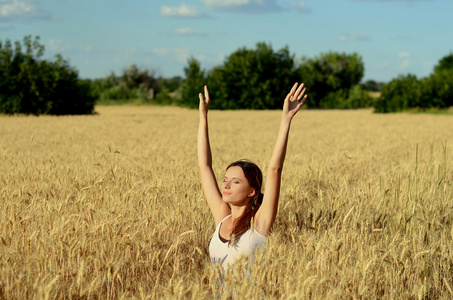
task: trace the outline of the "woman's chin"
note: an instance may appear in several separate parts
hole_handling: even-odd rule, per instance
[[[232,197],[224,196],[222,198],[223,202],[224,202],[230,205],[232,204],[236,204],[234,203],[238,202],[233,199],[230,198]]]
[[[247,204],[247,200],[240,200],[232,199],[228,197],[224,197],[222,198],[223,202],[224,202],[231,206],[243,206]]]

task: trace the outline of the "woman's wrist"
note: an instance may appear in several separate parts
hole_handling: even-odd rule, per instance
[[[208,124],[208,121],[207,116],[204,116],[200,114],[199,119],[199,124],[206,125]]]
[[[289,126],[291,123],[292,119],[293,118],[285,114],[282,114],[281,121],[281,125],[287,124]]]

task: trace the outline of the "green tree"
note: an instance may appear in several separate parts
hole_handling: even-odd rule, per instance
[[[436,105],[434,106],[447,107],[453,106],[453,53],[450,54],[442,58],[439,62],[435,67],[434,72],[430,77],[432,85],[432,89],[434,92],[433,98]]]
[[[383,87],[380,99],[376,103],[376,112],[395,112],[405,110],[409,108],[416,108],[425,109],[433,107],[442,108],[453,106],[453,52],[441,59],[434,69],[434,71],[430,76],[418,80],[415,75],[401,75],[387,84]]]
[[[212,108],[225,109],[269,109],[280,108],[282,105],[282,100],[286,95],[287,92],[284,87],[288,87],[296,80],[294,72],[294,59],[287,47],[275,52],[270,45],[263,43],[258,43],[254,49],[241,48],[229,56],[223,65],[215,68],[208,73],[207,81],[211,92],[216,101],[212,103]]]
[[[436,71],[427,78],[423,80],[422,85],[422,96],[421,102],[425,105],[421,107],[430,107],[445,108],[453,106],[453,69],[436,69]]]
[[[95,92],[101,102],[132,100],[140,99],[140,100],[148,102],[153,100],[154,96],[160,92],[161,88],[160,81],[155,76],[154,72],[146,69],[139,69],[136,64],[132,64],[132,65],[124,69],[122,75],[118,76],[113,72],[105,78],[96,80],[92,83],[92,88]]]
[[[364,65],[361,56],[356,53],[351,54],[331,52],[323,53],[319,56],[312,59],[303,59],[298,69],[299,76],[300,76],[309,89],[310,100],[308,105],[318,108],[327,107],[331,107],[333,96],[347,93],[348,90],[360,82],[364,73]]]
[[[44,52],[44,46],[39,43],[39,36],[33,40],[30,36],[26,36],[23,41],[23,45],[16,41],[14,49],[9,39],[0,44],[0,112],[10,114],[20,113],[29,114],[88,114],[93,112],[95,100],[88,83],[78,79],[78,74],[59,54],[54,62],[40,59]]]
[[[422,93],[422,85],[415,75],[410,74],[406,75],[402,75],[383,86],[382,92],[380,97],[376,103],[375,110],[382,113],[403,111],[408,108],[415,107],[425,107],[425,103],[422,102],[421,91]]]
[[[181,103],[182,105],[194,108],[198,107],[198,94],[203,91],[203,87],[205,83],[205,78],[204,73],[201,69],[200,64],[194,57],[190,57],[188,61],[188,66],[184,68],[184,71],[186,76],[186,80],[183,86],[181,98]]]
[[[448,55],[442,58],[436,66],[435,65],[434,73],[439,73],[445,70],[449,71],[453,71],[453,52]]]
[[[373,80],[368,80],[361,84],[361,85],[364,90],[375,92],[378,92],[382,90],[382,83],[377,82]]]

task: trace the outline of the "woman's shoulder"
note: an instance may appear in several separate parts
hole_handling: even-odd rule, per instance
[[[219,228],[222,223],[227,219],[233,215],[230,214],[226,216],[222,219],[221,220],[217,225],[216,223],[216,228]]]

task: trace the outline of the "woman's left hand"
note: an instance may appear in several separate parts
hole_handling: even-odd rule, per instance
[[[290,92],[287,95],[284,102],[283,111],[283,116],[289,119],[290,121],[299,110],[302,106],[308,96],[305,94],[306,90],[306,89],[303,83],[298,86],[298,83],[295,83],[292,88]]]

